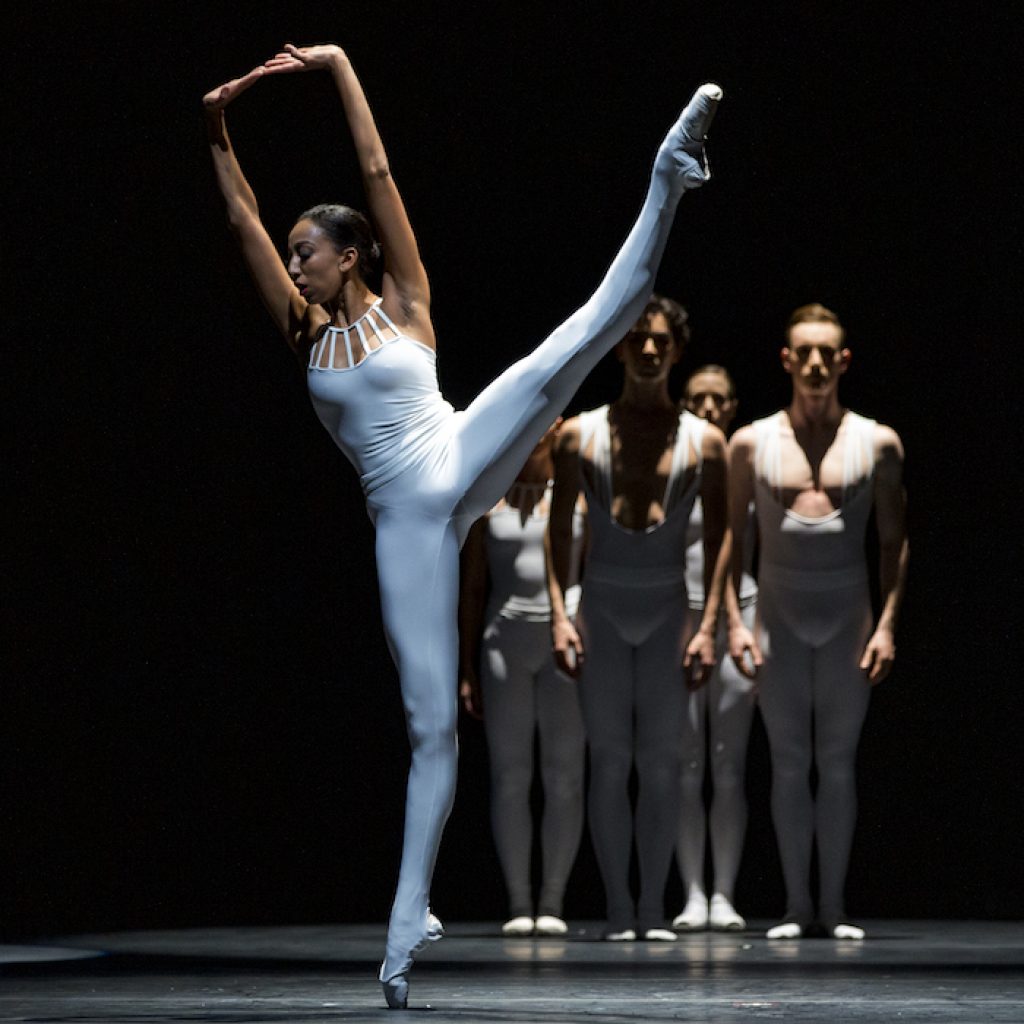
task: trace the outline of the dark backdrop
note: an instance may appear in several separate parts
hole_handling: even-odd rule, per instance
[[[1020,867],[1019,429],[1012,377],[1019,340],[1015,147],[1015,24],[975,5],[770,4],[488,5],[236,5],[237,11],[157,0],[34,9],[15,23],[2,72],[14,115],[6,149],[5,360],[12,518],[7,547],[0,925],[9,936],[104,928],[252,922],[384,921],[396,872],[407,752],[397,689],[378,623],[370,528],[353,474],[311,414],[300,371],[263,313],[228,236],[206,155],[198,100],[205,90],[270,55],[285,39],[346,44],[369,95],[432,276],[443,388],[458,406],[587,297],[637,211],[656,144],[695,85],[710,77],[726,89],[710,146],[715,180],[683,202],[658,285],[690,308],[695,339],[683,370],[713,358],[736,374],[743,421],[776,409],[788,396],[776,358],[786,314],[799,303],[822,300],[845,319],[855,362],[842,387],[847,403],[896,427],[906,443],[913,563],[894,676],[875,692],[860,754],[861,812],[848,893],[855,916],[1015,917],[1024,913]],[[310,74],[262,82],[228,112],[235,144],[276,239],[314,201],[361,200],[353,156],[330,79]],[[487,819],[485,750],[478,725],[464,724],[461,789],[439,861],[433,904],[446,918],[499,918],[504,902]],[[767,803],[767,751],[758,728],[750,759],[751,824],[738,904],[754,917],[783,909]],[[600,917],[603,899],[586,842],[567,897],[570,917]],[[609,360],[582,389],[573,410],[613,398],[619,373]]]

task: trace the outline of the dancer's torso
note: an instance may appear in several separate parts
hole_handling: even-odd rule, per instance
[[[621,585],[646,586],[673,585],[685,596],[686,534],[692,505],[699,491],[702,466],[702,443],[706,422],[685,411],[678,417],[674,441],[669,448],[670,454],[661,506],[663,518],[643,529],[628,529],[617,522],[613,514],[615,491],[612,469],[612,447],[607,406],[580,414],[580,457],[582,484],[587,498],[589,535],[585,574],[587,583],[604,581]]]
[[[802,515],[791,508],[806,489],[807,464],[792,456],[799,448],[786,414],[782,411],[752,424],[755,436],[754,471],[755,500],[760,539],[759,578],[762,588],[773,582],[790,588],[820,590],[866,582],[867,574],[864,545],[866,528],[873,503],[875,422],[847,410],[831,445],[821,460],[819,492],[829,498],[833,510],[819,516]]]
[[[544,537],[548,521],[551,495],[550,484],[530,485],[516,481],[507,498],[489,512],[486,518],[485,542],[490,586],[486,622],[496,617],[537,622],[549,622],[551,613],[544,549]],[[578,571],[584,535],[584,520],[581,507],[577,506],[573,516],[570,576],[565,595],[565,605],[568,616],[575,616],[579,601]]]
[[[401,333],[378,303],[347,328],[325,327],[311,348],[307,365],[307,385],[315,411],[331,437],[355,467],[367,498],[411,468],[443,461],[453,408],[440,395],[436,367],[436,353],[424,344]]]

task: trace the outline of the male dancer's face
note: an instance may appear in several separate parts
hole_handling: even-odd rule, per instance
[[[685,399],[685,406],[688,411],[720,428],[723,432],[727,431],[735,415],[737,404],[736,398],[731,395],[728,380],[719,372],[702,372],[694,375],[687,383]]]
[[[667,378],[672,366],[679,360],[681,353],[666,317],[661,313],[657,313],[637,323],[615,349],[623,365],[627,376],[644,383],[656,383]]]
[[[847,369],[850,359],[850,351],[842,346],[841,330],[834,324],[827,322],[802,322],[790,327],[787,344],[780,353],[784,369],[791,376],[795,394],[810,398],[826,398],[836,390],[839,378]]]

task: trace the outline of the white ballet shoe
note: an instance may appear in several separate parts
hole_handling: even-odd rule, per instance
[[[378,977],[381,983],[386,1003],[390,1009],[406,1009],[408,1004],[409,976],[413,963],[413,955],[422,950],[428,943],[437,941],[444,936],[444,928],[442,922],[428,910],[425,933],[407,954],[392,959],[388,957],[382,962]]]
[[[669,152],[685,188],[698,188],[710,179],[710,172],[704,148],[704,141],[718,105],[723,96],[721,87],[707,82],[696,91],[662,145],[661,152]]]
[[[711,929],[718,931],[736,931],[743,930],[746,926],[746,921],[734,908],[729,900],[723,894],[714,894],[710,901],[708,911],[708,923]]]
[[[664,928],[655,927],[646,929],[643,934],[644,941],[665,942],[673,942],[677,940],[677,936],[674,932]]]
[[[864,929],[847,922],[840,922],[828,928],[831,937],[838,940],[859,941],[864,940],[866,936]]]
[[[697,894],[690,896],[682,912],[675,917],[671,924],[672,928],[679,931],[699,931],[707,928],[709,916],[709,905],[705,896]]]
[[[568,926],[566,922],[560,918],[552,915],[539,915],[535,922],[535,933],[539,935],[547,935],[552,936],[563,935],[568,932]]]
[[[769,929],[766,933],[766,938],[770,940],[798,939],[803,937],[804,933],[804,926],[798,922],[794,921],[786,921]]]
[[[606,931],[602,937],[604,941],[611,942],[630,942],[635,941],[636,937],[635,929],[630,928],[618,931]]]
[[[523,915],[511,918],[502,925],[501,931],[504,936],[515,937],[532,935],[535,925],[534,919],[528,916]]]

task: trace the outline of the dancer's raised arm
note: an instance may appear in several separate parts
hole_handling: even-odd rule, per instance
[[[291,280],[281,258],[261,221],[256,197],[241,169],[227,133],[224,111],[227,105],[267,73],[261,65],[244,75],[215,88],[203,97],[209,143],[217,182],[226,204],[229,226],[238,239],[245,261],[254,279],[261,297],[277,326],[293,349],[298,347],[303,330],[308,328],[309,307]]]
[[[340,95],[361,171],[370,214],[383,247],[385,272],[383,286],[385,306],[398,299],[398,313],[404,324],[421,329],[432,339],[429,321],[429,286],[414,234],[402,200],[391,174],[387,156],[360,83],[345,52],[337,45],[319,45],[302,47],[286,44],[286,49],[264,64],[268,75],[313,70],[326,70],[330,72]]]

